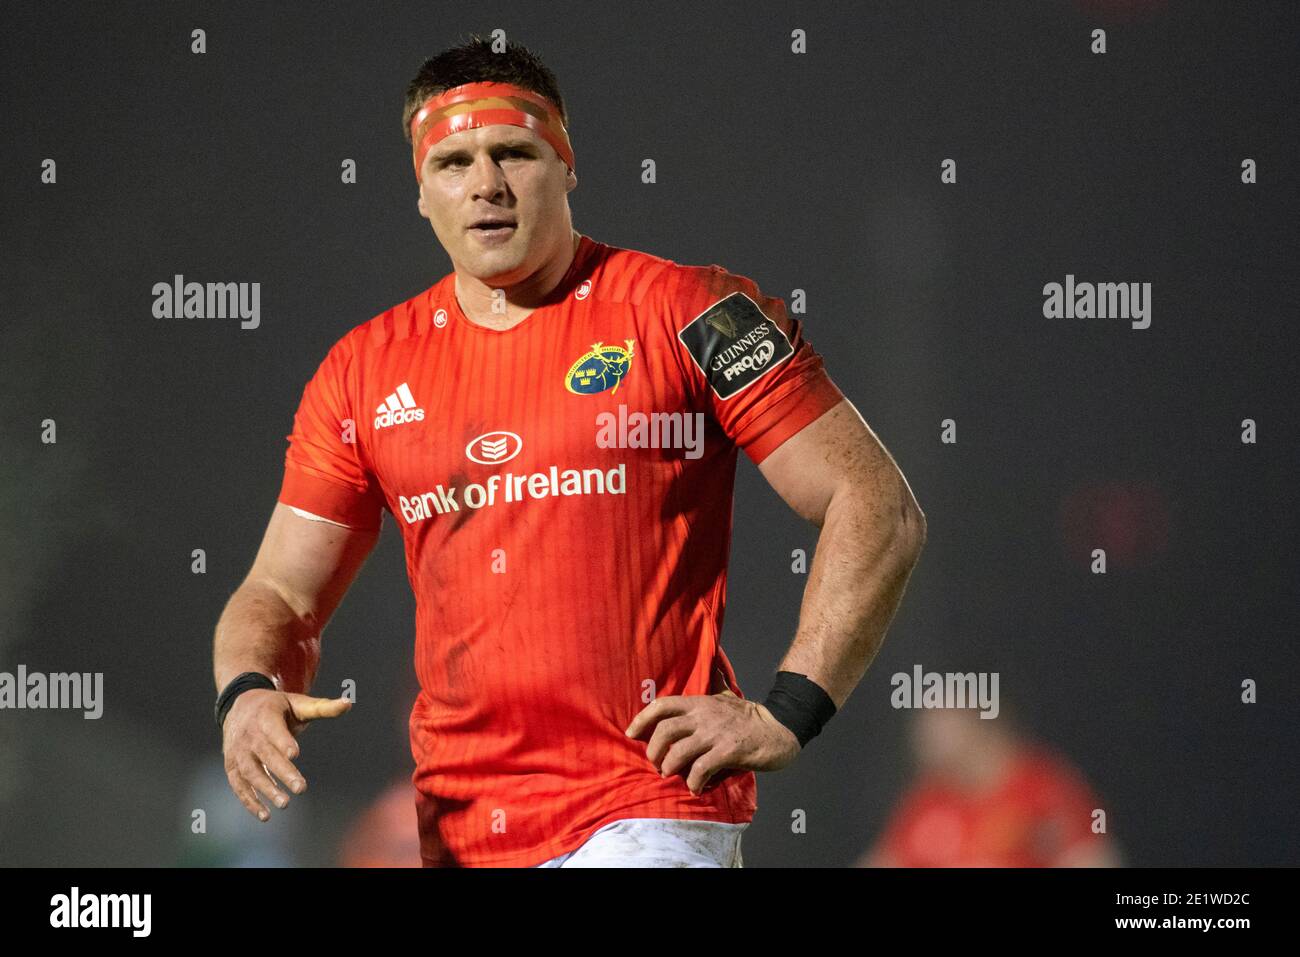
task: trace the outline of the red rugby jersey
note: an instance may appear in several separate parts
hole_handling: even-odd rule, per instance
[[[715,266],[688,266],[581,237],[571,269],[545,303],[508,331],[470,323],[454,294],[454,274],[348,332],[334,345],[305,389],[289,440],[280,502],[352,527],[376,527],[389,511],[403,537],[408,577],[416,599],[415,662],[420,689],[409,720],[422,854],[427,866],[530,866],[575,849],[600,826],[629,816],[750,822],[756,807],[755,774],[733,771],[693,796],[680,775],[662,779],[646,755],[646,742],[624,737],[625,726],[656,696],[741,690],[720,644],[738,448],[757,462],[843,398],[780,299],[764,297],[752,281]]]
[[[1067,851],[1104,839],[1091,831],[1092,813],[1098,802],[1086,783],[1072,767],[1043,747],[1029,747],[1016,755],[1005,777],[986,793],[973,793],[956,788],[936,775],[927,775],[899,802],[882,838],[882,846],[899,867],[1053,867]]]

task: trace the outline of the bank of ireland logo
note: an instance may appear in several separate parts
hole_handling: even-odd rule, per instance
[[[496,465],[508,461],[518,455],[522,448],[522,440],[516,433],[505,431],[494,431],[477,437],[467,444],[465,453],[470,460],[483,465]]]
[[[634,355],[634,339],[626,339],[624,347],[594,343],[589,351],[579,358],[569,369],[565,377],[565,388],[572,393],[587,395],[600,393],[611,389],[615,392],[629,371]]]

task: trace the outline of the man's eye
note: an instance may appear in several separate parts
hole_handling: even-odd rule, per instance
[[[468,165],[468,160],[463,157],[453,157],[442,161],[438,166],[442,167]],[[509,156],[517,156],[527,158],[531,155],[522,150],[513,149],[503,150],[500,155],[504,157]]]

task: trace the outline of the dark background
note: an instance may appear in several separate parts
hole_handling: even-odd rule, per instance
[[[760,810],[744,841],[745,866],[848,865],[873,840],[909,776],[908,713],[889,707],[893,672],[998,670],[1003,695],[1034,734],[1070,758],[1095,787],[1128,863],[1142,865],[1298,864],[1296,515],[1297,7],[1294,3],[902,3],[876,4],[135,4],[124,8],[7,4],[0,36],[4,318],[0,338],[0,670],[104,672],[105,714],[0,711],[0,864],[201,863],[206,839],[243,843],[246,860],[330,864],[348,823],[387,783],[408,774],[414,608],[393,523],[326,631],[317,693],[357,681],[357,707],[303,737],[309,793],[258,826],[225,787],[212,715],[211,630],[250,565],[279,488],[286,435],[305,381],[344,331],[433,284],[451,265],[422,218],[400,123],[404,87],[426,56],[495,27],[536,50],[558,76],[569,110],[580,186],[570,195],[576,228],[604,242],[747,274],[772,296],[807,290],[806,331],[836,380],[895,456],[928,518],[929,541],[881,654],[840,714],[789,770],[759,776]],[[724,644],[748,697],[762,697],[794,629],[805,576],[791,574],[791,551],[816,542],[742,455]],[[151,287],[173,277],[262,283],[262,327],[243,331],[237,319],[153,319]],[[1135,331],[1125,319],[1044,319],[1042,287],[1076,280],[1153,283],[1152,327]],[[1089,572],[1090,548],[1108,549],[1108,574]],[[189,832],[194,807],[208,811],[209,836]],[[359,183],[339,182],[344,157],[358,161]],[[44,158],[58,161],[58,185],[39,182]],[[939,182],[944,158],[958,160],[958,184]],[[1243,679],[1259,682],[1259,703],[1240,703]],[[207,54],[189,53],[193,28],[207,30]],[[1107,54],[1089,52],[1094,27],[1107,29]],[[1258,444],[1239,441],[1243,418],[1258,422]],[[39,442],[44,418],[57,420],[57,445]],[[789,52],[794,28],[808,31],[808,53]],[[794,808],[808,812],[808,833],[789,833]],[[1258,162],[1258,184],[1240,182],[1243,158]],[[957,445],[939,442],[945,418],[957,421]],[[206,549],[207,574],[191,573],[192,549]],[[658,183],[640,183],[645,157],[657,161]]]

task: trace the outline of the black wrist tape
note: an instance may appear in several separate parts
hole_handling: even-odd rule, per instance
[[[254,672],[245,672],[234,678],[218,696],[215,707],[215,717],[219,729],[223,727],[225,717],[237,696],[246,691],[256,689],[278,690],[273,680],[265,674]]]
[[[778,671],[771,691],[763,703],[773,716],[795,734],[802,748],[819,733],[837,710],[833,701],[823,689],[804,675],[786,671]]]

